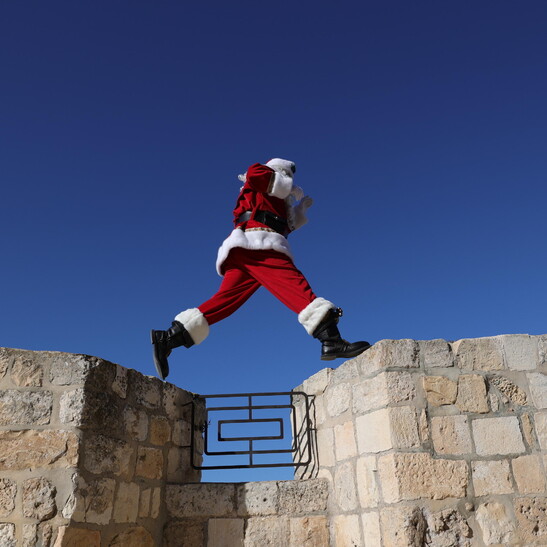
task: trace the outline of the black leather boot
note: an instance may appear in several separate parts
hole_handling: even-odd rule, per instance
[[[153,356],[156,369],[159,377],[163,380],[168,376],[169,372],[168,358],[172,349],[180,346],[191,347],[194,343],[190,335],[183,325],[177,321],[172,321],[172,327],[166,331],[156,330],[151,330],[151,341],[153,345]]]
[[[330,309],[326,316],[313,333],[313,337],[316,338],[322,342],[321,356],[321,360],[332,360],[338,358],[351,358],[360,354],[372,346],[367,342],[362,341],[351,343],[341,338],[337,325],[339,318],[342,314],[341,308]]]

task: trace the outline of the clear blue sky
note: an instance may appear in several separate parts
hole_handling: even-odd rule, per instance
[[[290,237],[298,267],[305,273],[316,293],[345,308],[341,334],[352,340],[459,338],[514,333],[545,334],[547,301],[547,183],[547,3],[543,1],[377,2],[253,2],[29,1],[0,3],[0,65],[1,294],[0,342],[2,346],[92,354],[154,375],[148,329],[167,327],[178,312],[210,298],[221,282],[214,269],[217,247],[231,230],[231,212],[240,184],[237,177],[249,164],[278,156],[297,162],[296,183],[315,199],[309,224]],[[172,353],[170,382],[199,393],[289,390],[326,365],[319,360],[319,343],[308,336],[292,314],[263,289],[235,315],[214,327],[204,344]]]

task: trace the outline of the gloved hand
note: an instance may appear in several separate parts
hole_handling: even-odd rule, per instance
[[[298,207],[305,211],[306,210],[313,205],[313,200],[314,199],[309,196],[304,196],[301,200],[299,205]]]
[[[298,186],[293,184],[292,188],[291,193],[294,197],[296,201],[298,201],[302,200],[304,196],[304,192],[303,189]]]

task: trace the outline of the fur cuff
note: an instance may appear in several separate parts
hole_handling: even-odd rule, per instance
[[[291,192],[293,185],[293,179],[289,176],[279,172],[273,172],[273,178],[271,186],[271,190],[269,191],[268,195],[276,197],[281,199],[285,199]]]
[[[335,308],[334,304],[323,298],[319,297],[314,300],[299,313],[298,320],[304,327],[311,336],[315,330],[324,318],[330,309]]]
[[[175,317],[175,321],[182,323],[196,345],[200,344],[209,335],[209,325],[203,314],[202,314],[198,308],[191,308],[193,309],[188,309],[180,313]]]

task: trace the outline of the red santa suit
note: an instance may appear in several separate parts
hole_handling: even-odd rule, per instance
[[[196,308],[187,309],[175,317],[187,330],[195,344],[199,344],[208,336],[209,326],[229,316],[253,295],[259,287],[263,286],[298,315],[298,320],[311,335],[330,310],[334,308],[334,304],[315,295],[305,277],[295,266],[287,235],[307,222],[306,211],[313,201],[304,195],[302,189],[293,184],[294,163],[276,158],[264,164],[254,163],[240,179],[244,182],[233,211],[234,219],[234,229],[218,250],[216,265],[217,271],[223,280],[217,294]]]

